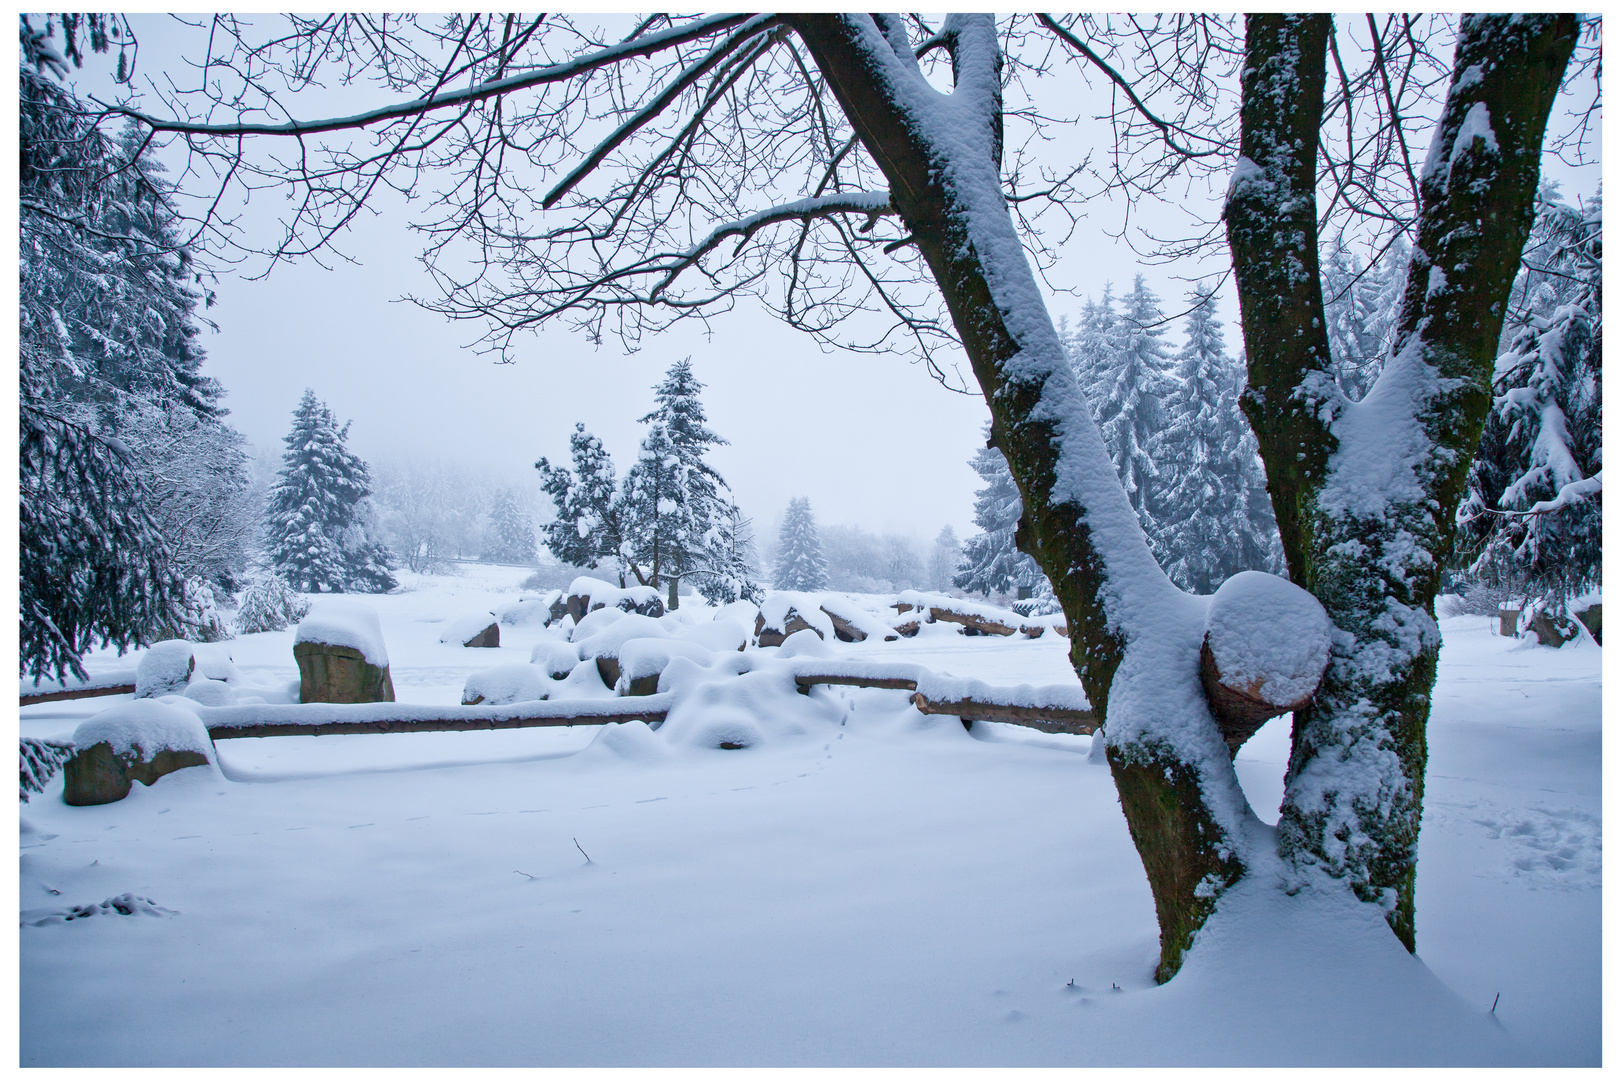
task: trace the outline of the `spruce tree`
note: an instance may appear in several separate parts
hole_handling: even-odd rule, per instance
[[[937,535],[932,545],[929,558],[928,570],[929,588],[937,592],[944,592],[952,586],[952,578],[960,556],[961,546],[953,528],[947,523]]]
[[[710,447],[727,445],[727,441],[708,429],[700,395],[704,384],[695,379],[689,356],[673,364],[655,390],[656,408],[640,420],[650,426],[636,468],[646,473],[639,478],[633,468],[630,482],[637,495],[644,536],[637,548],[656,566],[655,575],[669,580],[669,608],[678,608],[678,589],[681,578],[690,574],[701,577],[728,572],[711,566],[710,549],[711,534],[727,517],[726,502],[719,493],[728,485],[704,458]]]
[[[1494,399],[1470,473],[1467,494],[1457,511],[1461,548],[1469,574],[1533,600],[1560,602],[1601,583],[1602,358],[1601,249],[1601,195],[1580,208],[1562,203],[1551,186],[1543,188],[1523,270],[1512,297],[1515,313],[1506,326],[1493,389]]]
[[[543,489],[553,500],[556,515],[543,529],[547,548],[561,563],[594,569],[605,562],[613,567],[623,588],[627,583],[631,526],[629,501],[619,489],[614,464],[599,438],[587,432],[583,423],[577,423],[569,441],[574,470],[552,465],[544,456],[536,462]],[[638,583],[645,584],[639,569],[635,570]]]
[[[808,497],[791,499],[781,527],[773,579],[777,589],[801,591],[813,591],[825,589],[827,581],[827,565]]]
[[[1272,568],[1278,540],[1263,482],[1257,446],[1237,403],[1243,372],[1226,354],[1221,324],[1215,317],[1214,290],[1202,286],[1189,297],[1192,307],[1186,321],[1186,342],[1177,359],[1175,394],[1167,404],[1167,426],[1160,441],[1164,457],[1164,489],[1158,517],[1160,560],[1167,574],[1183,589],[1209,595],[1228,577],[1241,570]]]
[[[538,556],[532,520],[522,506],[515,492],[508,488],[501,488],[494,493],[481,552],[482,561],[529,566],[537,564]]]
[[[1171,394],[1171,363],[1163,343],[1163,315],[1158,299],[1138,273],[1131,293],[1126,296],[1112,355],[1105,357],[1096,403],[1098,424],[1129,499],[1156,550],[1160,549],[1160,529],[1156,516],[1162,493],[1156,460],[1161,456],[1161,435],[1165,422],[1163,403]]]
[[[1405,238],[1398,234],[1371,267],[1364,266],[1360,258],[1341,243],[1323,257],[1321,275],[1333,372],[1342,392],[1352,400],[1360,401],[1382,370],[1385,353],[1393,338],[1410,252]]]
[[[369,469],[345,444],[349,424],[339,426],[333,413],[307,388],[294,415],[277,482],[271,493],[267,525],[269,557],[274,570],[298,590],[306,592],[384,592],[397,584],[388,570],[388,549],[368,535],[370,483]]]
[[[1000,449],[986,447],[976,450],[970,464],[985,483],[975,496],[975,523],[981,531],[962,543],[960,559],[952,581],[957,588],[986,595],[1013,591],[1020,587],[1034,588],[1044,577],[1032,558],[1016,549],[1015,534],[1022,512],[1022,500]]]

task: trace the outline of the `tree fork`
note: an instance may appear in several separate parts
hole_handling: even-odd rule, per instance
[[[1421,183],[1418,233],[1396,338],[1378,391],[1420,437],[1417,450],[1388,437],[1345,444],[1333,425],[1361,406],[1341,397],[1327,372],[1314,217],[1314,164],[1325,80],[1326,17],[1259,15],[1248,17],[1243,82],[1242,149],[1226,216],[1243,314],[1251,387],[1244,407],[1257,431],[1292,576],[1319,598],[1342,637],[1314,705],[1298,711],[1278,838],[1285,857],[1345,879],[1364,900],[1380,903],[1397,938],[1413,950],[1416,854],[1427,751],[1425,734],[1440,639],[1432,612],[1441,568],[1455,536],[1454,514],[1490,400],[1490,381],[1507,298],[1531,222],[1545,125],[1579,28],[1574,16],[1469,16],[1462,20],[1451,88]],[[1366,507],[1329,486],[1339,469],[1411,471],[1412,491],[1388,483]],[[1350,761],[1357,776],[1347,784],[1339,775]]]

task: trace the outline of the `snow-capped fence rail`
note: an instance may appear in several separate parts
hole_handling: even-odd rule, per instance
[[[212,740],[301,735],[307,736],[413,732],[490,730],[510,728],[598,725],[639,720],[650,724],[664,720],[674,695],[658,694],[630,699],[533,701],[504,706],[438,706],[391,703],[269,705],[228,706],[198,711]]]
[[[969,727],[974,720],[1010,723],[1053,733],[1092,734],[1099,728],[1096,717],[1078,684],[1033,687],[1026,684],[1013,687],[993,686],[981,682],[939,675],[917,665],[862,661],[804,660],[795,665],[794,681],[802,694],[815,685],[836,685],[912,691],[911,703],[922,713],[959,716]]]
[[[73,700],[122,694],[133,694],[137,688],[133,682],[35,692],[34,693],[22,692],[20,696],[20,707],[58,701]]]

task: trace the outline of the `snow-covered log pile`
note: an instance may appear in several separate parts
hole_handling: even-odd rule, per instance
[[[894,608],[902,617],[915,611],[919,622],[952,622],[964,626],[963,633],[971,636],[980,634],[1006,636],[1021,632],[1032,638],[1040,636],[1049,626],[1059,628],[1059,632],[1066,634],[1066,625],[1062,615],[1022,616],[1013,611],[965,599],[907,589],[898,595]],[[908,626],[913,620],[905,620]]]
[[[394,701],[394,692],[380,623],[373,609],[360,602],[344,599],[324,599],[313,603],[294,636],[294,655],[300,670],[300,702],[339,702]]]
[[[1228,578],[1210,600],[1200,659],[1200,674],[1216,721],[1232,756],[1267,719],[1308,705],[1319,685],[1330,659],[1332,625],[1320,603],[1311,594],[1279,576],[1247,570]]]
[[[848,597],[833,593],[819,595],[819,609],[831,620],[834,633],[838,640],[846,642],[860,642],[872,637],[887,641],[898,641],[899,633],[885,621],[851,601]]]
[[[780,646],[788,636],[803,630],[811,630],[823,640],[837,636],[831,616],[822,610],[819,594],[781,590],[768,594],[760,608],[754,628],[756,642],[762,647]]]
[[[657,619],[665,613],[665,608],[656,588],[649,586],[637,586],[621,589],[607,582],[586,576],[575,578],[568,589],[567,612],[579,623],[588,613],[605,608],[613,608]]]
[[[78,726],[74,733],[75,754],[65,763],[64,801],[72,805],[98,805],[124,799],[136,779],[149,786],[157,779],[179,769],[210,764],[214,761],[211,734],[192,711],[159,701],[137,700],[116,705]]]

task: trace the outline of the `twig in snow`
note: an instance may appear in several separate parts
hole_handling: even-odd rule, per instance
[[[536,877],[520,870],[514,870],[513,872],[521,875],[527,878],[532,881],[537,879]]]
[[[1497,992],[1490,1011],[1493,1016],[1500,999],[1500,992]]]
[[[578,844],[577,838],[573,838],[577,849],[579,849],[586,859],[588,864],[592,862],[588,854],[584,852],[582,847]]]

